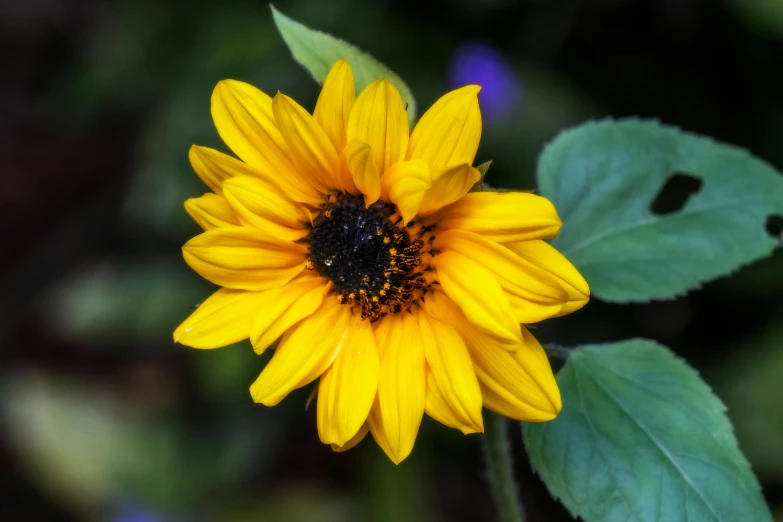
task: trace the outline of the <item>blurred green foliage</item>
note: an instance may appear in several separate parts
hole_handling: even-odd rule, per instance
[[[779,37],[783,36],[783,3],[776,0],[732,0],[735,9],[750,23],[771,35]]]
[[[130,343],[135,344],[142,350],[150,347],[145,343],[150,339],[162,339],[171,334],[171,325],[182,319],[183,312],[198,303],[209,293],[210,285],[205,282],[194,282],[179,266],[168,259],[152,259],[141,262],[133,262],[122,264],[105,263],[87,267],[52,290],[43,301],[53,310],[49,318],[59,335],[109,349]]]
[[[745,342],[731,359],[719,367],[713,368],[708,378],[712,378],[717,393],[724,399],[729,413],[735,424],[735,428],[741,447],[754,466],[761,480],[781,481],[783,477],[783,445],[780,440],[783,429],[783,410],[779,405],[781,388],[780,377],[783,373],[783,350],[780,345],[783,334],[781,318],[777,317],[768,328],[754,335]],[[750,349],[752,357],[747,356]]]

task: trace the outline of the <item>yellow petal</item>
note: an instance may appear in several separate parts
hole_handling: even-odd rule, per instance
[[[225,198],[213,193],[206,193],[203,196],[186,200],[184,205],[185,209],[198,224],[205,230],[227,226],[238,225],[239,221]]]
[[[483,432],[482,407],[482,396],[467,347],[459,333],[448,324],[433,317],[424,311],[418,314],[426,360],[429,368],[429,379],[427,393],[427,413],[437,420],[441,417],[449,420],[447,424],[455,427],[465,433]]]
[[[453,229],[438,233],[432,247],[437,250],[457,252],[476,261],[494,274],[496,279],[508,296],[517,321],[521,323],[534,323],[557,315],[569,298],[562,285],[550,274],[508,248],[468,230]]]
[[[257,228],[283,240],[294,241],[304,238],[309,232],[306,226],[306,220],[300,211],[300,207],[285,196],[277,186],[262,179],[244,176],[239,176],[226,181],[223,186],[224,196],[242,223]]]
[[[351,314],[350,308],[341,304],[335,299],[326,299],[316,312],[298,323],[284,334],[272,358],[250,389],[254,401],[269,406],[275,406],[293,390],[308,384],[317,378],[330,366],[345,342],[350,324]]]
[[[452,251],[438,254],[433,258],[431,266],[437,270],[437,277],[443,290],[463,312],[467,318],[482,331],[503,343],[516,343],[521,338],[519,323],[515,318],[506,295],[492,272],[468,257]]]
[[[543,240],[533,240],[524,242],[511,243],[506,246],[528,262],[538,267],[549,275],[555,278],[568,294],[568,300],[558,315],[564,315],[582,308],[588,301],[590,297],[590,290],[586,281],[573,265],[557,250]]]
[[[331,189],[338,188],[337,175],[339,168],[339,155],[326,133],[310,114],[290,97],[278,92],[273,101],[273,108],[275,120],[286,143],[290,149],[292,160],[300,172],[306,173],[318,180],[318,186],[325,191]]]
[[[462,198],[481,178],[480,172],[468,164],[463,164],[443,169],[438,172],[432,172],[432,185],[425,193],[418,214],[424,216],[432,213]]]
[[[222,194],[222,185],[225,180],[238,176],[243,176],[260,178],[268,183],[280,186],[287,196],[294,201],[315,207],[322,203],[322,197],[309,186],[304,186],[295,178],[288,178],[251,167],[245,163],[213,149],[194,145],[189,152],[189,159],[194,170],[203,181],[217,194]]]
[[[195,348],[216,348],[232,344],[248,338],[251,326],[255,317],[261,309],[259,305],[263,300],[261,293],[220,288],[202,303],[196,309],[173,333],[174,341]]]
[[[369,419],[371,432],[378,443],[390,459],[397,464],[406,458],[412,450],[424,412],[426,401],[426,366],[421,332],[416,319],[408,311],[395,315],[387,315],[376,328],[375,335],[380,355],[380,369],[376,404],[373,408]]]
[[[303,270],[307,254],[307,248],[296,243],[282,241],[256,229],[232,226],[213,229],[194,237],[183,246],[183,257],[190,267],[204,278],[218,285],[229,288],[260,291],[282,286]]]
[[[482,332],[466,318],[454,303],[442,291],[436,290],[426,294],[423,305],[428,312],[447,322],[459,332],[468,347],[481,388],[484,406],[514,419],[532,421],[553,419],[562,407],[559,391],[546,355],[540,345],[525,327],[521,327],[521,338],[513,345],[502,344],[492,337]]]
[[[389,201],[395,204],[400,212],[405,223],[411,221],[419,211],[426,192],[431,186],[430,172],[429,167],[426,163],[420,160],[414,160],[397,163],[388,168],[381,180],[381,196],[385,201]]]
[[[365,205],[368,207],[379,199],[380,195],[380,177],[372,153],[370,146],[358,140],[351,140],[348,144],[345,150],[345,157],[348,169],[352,176],[352,180],[357,188],[364,196]]]
[[[359,96],[350,114],[347,131],[347,141],[357,139],[370,145],[375,159],[377,171],[382,175],[387,167],[403,160],[407,149],[409,133],[408,121],[404,104],[396,88],[387,79],[379,79],[368,86]]]
[[[342,151],[346,144],[346,131],[350,114],[356,99],[355,87],[353,74],[349,64],[346,60],[338,60],[332,67],[325,80],[315,108],[313,116],[329,137],[337,151]]]
[[[432,169],[436,170],[455,165],[466,164],[472,165],[480,142],[482,126],[478,98],[481,87],[476,85],[469,85],[450,92],[442,97],[426,112],[422,116],[411,134],[406,159],[421,159],[427,162]]]
[[[331,449],[335,452],[344,452],[354,447],[360,443],[364,439],[367,434],[369,430],[369,426],[368,422],[365,422],[357,433],[347,442],[344,445],[340,446],[331,443]]]
[[[431,372],[428,367],[427,374],[427,396],[426,400],[425,413],[438,422],[448,427],[462,431],[465,434],[476,433],[481,431],[472,430],[466,426],[460,416],[450,406],[437,387]]]
[[[346,156],[347,149],[345,147],[340,156],[340,161],[339,159],[340,167],[337,176],[338,190],[342,192],[357,195],[361,194],[354,181],[353,176],[349,168]]]
[[[476,327],[469,322],[462,311],[447,294],[440,289],[435,289],[426,293],[422,302],[423,309],[432,316],[453,326],[458,332],[463,333],[464,329],[469,327],[476,330]],[[498,341],[496,344],[499,348],[510,351],[517,350],[522,338],[522,333],[512,342],[507,341],[503,342]],[[466,324],[461,326],[461,322]]]
[[[430,224],[435,223],[441,229],[465,229],[479,234],[488,239],[499,242],[514,242],[533,239],[540,239],[556,235],[562,224],[551,202],[547,199],[533,194],[517,192],[498,193],[490,192],[475,192],[467,194],[459,200],[431,216],[424,222]]]
[[[250,340],[256,353],[260,354],[293,325],[315,312],[321,305],[331,285],[326,279],[320,277],[304,276],[295,279],[284,286],[263,292],[263,301],[259,307],[259,312],[256,316],[249,334]]]
[[[251,85],[233,80],[222,80],[216,87],[212,96],[212,117],[221,138],[235,154],[251,167],[263,173],[269,179],[279,183],[286,193],[295,193],[310,199],[317,198],[318,194],[316,181],[305,172],[298,171],[290,160],[288,148],[275,122],[271,98]]]
[[[225,180],[238,175],[255,175],[255,170],[244,163],[232,157],[210,148],[193,145],[190,149],[188,154],[191,165],[195,172],[210,189],[217,194],[222,194],[222,184]]]
[[[377,394],[371,410],[370,415],[367,421],[367,425],[376,443],[382,450],[396,465],[402,460],[396,461],[392,454],[387,437],[381,413],[380,406]]]
[[[492,340],[480,335],[471,336],[467,341],[481,386],[485,407],[510,418],[522,421],[537,422],[547,421],[555,418],[562,408],[560,392],[543,348],[527,330],[523,329],[524,344],[513,354],[492,346]]]
[[[317,422],[320,439],[323,443],[343,446],[357,434],[367,419],[376,394],[378,384],[379,360],[372,328],[369,321],[358,319],[351,327],[343,347],[332,364],[321,376],[318,391]]]

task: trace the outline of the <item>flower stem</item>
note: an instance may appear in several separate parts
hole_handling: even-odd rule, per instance
[[[487,411],[485,417],[485,423],[484,450],[490,483],[499,513],[499,522],[524,522],[522,506],[517,494],[517,485],[513,475],[513,461],[509,441],[508,426],[506,418],[496,413]]]

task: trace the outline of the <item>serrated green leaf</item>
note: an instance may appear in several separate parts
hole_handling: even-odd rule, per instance
[[[572,513],[588,522],[596,522],[769,521],[771,516],[764,502],[757,482],[739,449],[723,405],[695,371],[665,348],[652,341],[637,339],[613,344],[584,346],[574,350],[558,376],[564,407],[559,416],[550,423],[524,425],[526,447],[533,466],[553,495],[561,500]]]
[[[333,64],[340,59],[345,59],[350,63],[355,79],[357,92],[361,92],[364,88],[378,78],[385,78],[395,85],[407,107],[409,122],[414,123],[416,115],[416,102],[410,89],[402,79],[390,69],[367,53],[348,43],[323,32],[311,29],[283,14],[270,4],[275,24],[295,59],[299,63],[309,72],[318,83],[322,84]]]
[[[540,155],[537,174],[540,192],[554,203],[565,225],[553,243],[582,273],[596,296],[609,301],[638,301],[674,297],[771,253],[781,239],[771,237],[764,229],[769,216],[783,214],[783,176],[767,164],[741,149],[650,121],[627,120],[590,122],[562,133]],[[651,205],[668,179],[677,172],[702,179],[702,188],[690,197],[681,210],[665,215],[652,214]]]

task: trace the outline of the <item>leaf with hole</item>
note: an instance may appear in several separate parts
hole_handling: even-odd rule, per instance
[[[574,516],[582,517],[587,522],[673,522],[684,521],[723,522],[746,521],[762,522],[772,520],[757,482],[739,449],[723,405],[693,369],[665,348],[652,341],[636,339],[613,344],[584,346],[574,350],[558,376],[564,407],[557,419],[548,423],[524,425],[525,444],[533,466],[553,495],[561,500]]]
[[[410,89],[402,79],[390,69],[365,52],[346,42],[321,31],[314,30],[288,17],[270,5],[276,26],[292,53],[294,59],[306,69],[318,83],[322,83],[334,63],[341,59],[345,59],[350,63],[355,79],[357,92],[361,92],[367,85],[380,78],[386,78],[396,87],[405,103],[409,122],[415,121],[416,113],[416,102]]]
[[[604,300],[621,302],[671,298],[756,260],[768,256],[781,241],[772,225],[783,216],[783,176],[765,162],[754,157],[744,150],[654,122],[631,120],[592,122],[561,133],[540,155],[537,174],[540,192],[554,203],[564,224],[553,244],[572,261],[589,283],[594,294]]]

